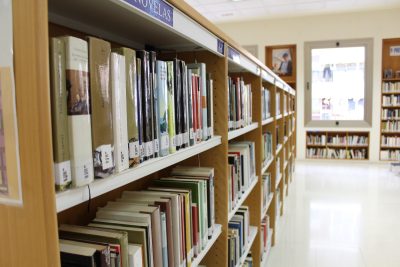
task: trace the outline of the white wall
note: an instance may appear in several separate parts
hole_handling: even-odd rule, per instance
[[[374,38],[373,73],[373,110],[372,127],[364,130],[370,131],[370,161],[379,161],[380,100],[381,64],[382,38],[400,38],[400,9],[392,9],[355,13],[335,14],[316,16],[296,17],[277,19],[217,24],[221,29],[238,42],[243,45],[258,45],[259,59],[265,63],[265,45],[292,44],[297,44],[297,156],[300,160],[305,158],[305,142],[304,111],[304,42],[309,41],[361,38],[366,38],[370,37]]]

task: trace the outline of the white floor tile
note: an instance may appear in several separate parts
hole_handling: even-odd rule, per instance
[[[400,250],[398,245],[400,238],[400,175],[389,171],[389,166],[385,164],[355,163],[336,161],[317,162],[311,161],[301,161],[296,163],[296,172],[294,178],[294,182],[289,185],[289,196],[286,200],[284,217],[280,221],[280,233],[277,240],[276,246],[272,248],[267,267],[376,267],[400,267]]]

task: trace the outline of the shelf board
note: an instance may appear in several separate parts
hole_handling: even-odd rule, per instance
[[[348,145],[338,144],[327,144],[328,149],[329,147],[334,148],[346,148],[347,146]]]
[[[290,113],[286,112],[284,113],[284,117],[286,117],[290,115],[288,114]]]
[[[383,131],[380,133],[385,134],[400,134],[400,131]]]
[[[94,198],[108,192],[140,179],[146,176],[173,165],[193,156],[208,150],[221,144],[221,136],[216,136],[211,139],[191,147],[186,148],[164,157],[161,157],[149,160],[137,166],[106,178],[102,179],[96,179],[93,183],[89,184],[91,198]],[[89,191],[87,186],[82,186],[84,187],[75,188],[62,192],[56,194],[56,205],[57,213],[90,200],[89,199]]]
[[[215,224],[215,228],[212,237],[208,241],[205,248],[198,254],[196,258],[193,259],[191,266],[193,267],[197,267],[201,262],[212,246],[216,241],[222,232],[222,225],[218,224]]]
[[[233,139],[249,132],[257,128],[258,128],[258,123],[256,122],[253,123],[243,128],[237,129],[238,130],[233,130],[228,132],[228,140],[232,140]]]
[[[273,155],[271,158],[262,168],[261,174],[265,173],[273,161],[274,159]]]
[[[274,118],[272,117],[270,117],[262,121],[262,124],[263,126],[273,122],[274,120]]]
[[[353,149],[356,148],[354,149],[359,148],[368,148],[369,146],[365,144],[361,145],[347,145],[347,148]]]
[[[279,185],[282,180],[283,176],[283,174],[281,173],[279,178],[276,182],[275,184],[275,188],[277,189]]]
[[[286,160],[284,163],[284,168],[285,170],[288,164],[288,161]]]
[[[256,185],[258,181],[258,177],[256,176],[255,178],[249,186],[247,190],[242,195],[238,202],[236,203],[234,208],[229,212],[228,217],[228,221],[230,221],[240,207],[241,206],[252,191]]]
[[[400,94],[400,91],[394,91],[390,92],[382,92],[382,95],[393,95]]]
[[[239,263],[235,266],[238,267],[242,266],[245,261],[250,250],[257,234],[258,230],[259,229],[255,226],[250,226],[249,229],[250,232],[249,237],[249,241],[243,254],[240,259]]]
[[[324,148],[328,145],[324,144],[306,144],[306,147],[324,147]]]
[[[262,211],[261,218],[264,218],[267,214],[267,212],[272,202],[274,194],[272,191],[269,195],[269,199],[267,205]]]
[[[284,117],[282,116],[284,115],[280,114],[274,117],[276,117],[276,120],[282,119]]]
[[[383,78],[382,81],[387,82],[396,81],[400,81],[400,78]]]
[[[382,105],[382,108],[400,108],[400,105]]]
[[[381,118],[382,121],[389,121],[394,120],[392,121],[400,120],[400,117],[396,118]]]
[[[276,154],[278,154],[281,150],[283,146],[281,145],[283,144],[278,144],[278,146],[276,150]]]
[[[392,149],[396,150],[400,149],[400,146],[382,146],[381,144],[381,149]]]

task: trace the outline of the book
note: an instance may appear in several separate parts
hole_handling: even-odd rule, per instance
[[[213,81],[210,73],[207,73],[206,77],[207,81],[207,115],[208,139],[210,139],[213,137],[214,133],[214,126],[213,107]]]
[[[85,226],[65,225],[61,225],[59,228],[59,236],[61,239],[65,239],[81,241],[94,242],[108,243],[113,244],[118,244],[121,250],[120,253],[122,266],[128,266],[128,247],[128,237],[126,232],[122,231],[118,231],[110,229],[101,229],[90,227]]]
[[[110,80],[110,66],[111,44],[103,40],[93,37],[88,37],[89,51],[89,75],[91,107],[92,114],[91,118],[92,128],[92,137],[93,159],[94,173],[95,177],[105,178],[114,172],[114,160],[113,156],[114,146],[112,107]]]
[[[142,249],[142,245],[136,244],[128,244],[128,257],[129,267],[141,267],[143,266]]]
[[[55,186],[57,191],[63,191],[69,188],[72,184],[71,169],[70,154],[69,147],[68,126],[66,78],[65,65],[65,49],[64,42],[57,38],[51,38],[50,43],[50,59],[51,95],[52,129],[53,153],[55,180]]]
[[[193,75],[191,70],[186,67],[187,73],[187,84],[188,104],[188,118],[189,138],[189,145],[192,146],[195,144],[194,132],[194,128],[193,105],[194,105],[193,100]]]
[[[60,239],[58,243],[65,245],[72,245],[77,246],[84,249],[87,248],[92,248],[96,250],[93,256],[95,263],[96,266],[106,267],[110,267],[111,266],[110,261],[110,247],[108,244],[94,243],[83,242],[79,241],[71,240]]]
[[[173,59],[175,60],[172,60],[173,64],[174,84],[174,92],[175,114],[175,123],[176,145],[176,150],[179,150],[183,145],[183,106],[182,99],[183,101],[182,94],[182,84],[181,65],[181,61],[177,59]]]
[[[187,67],[184,61],[180,61],[180,65],[181,79],[180,78],[181,86],[181,106],[182,104],[181,110],[182,116],[181,114],[182,124],[182,148],[188,147],[189,145],[189,131],[188,110],[188,104],[189,106],[188,98],[188,94],[187,73]]]
[[[112,99],[113,118],[114,124],[113,130],[114,134],[114,146],[115,164],[116,172],[121,172],[124,170],[129,168],[128,134],[127,124],[126,99],[126,86],[125,57],[114,52],[111,52],[111,77]]]
[[[168,97],[167,74],[167,66],[166,62],[157,60],[156,64],[157,70],[157,75],[156,90],[158,94],[158,110],[159,126],[160,150],[159,152],[160,156],[165,156],[169,154],[169,131],[168,122],[169,118],[168,117]]]
[[[174,65],[172,61],[168,61],[166,62],[167,66],[167,76],[168,104],[168,131],[170,140],[169,145],[169,153],[174,153],[176,150],[176,146],[175,115],[175,95],[174,97],[175,92],[174,71]]]
[[[144,123],[143,112],[142,89],[142,61],[140,58],[136,58],[137,69],[136,83],[137,81],[137,105],[136,110],[138,115],[139,137],[139,158],[140,162],[144,161],[145,154],[144,143],[144,138],[143,127]]]
[[[87,42],[81,39],[69,36],[61,38],[65,44],[66,66],[66,86],[68,94],[67,108],[68,114],[68,132],[70,149],[71,163],[71,169],[72,185],[75,187],[83,186],[91,183],[94,179],[93,161],[92,152],[91,123],[88,80],[88,46]]]
[[[138,100],[137,66],[136,51],[128,48],[123,47],[112,50],[124,56],[125,57],[126,97],[127,120],[129,157],[129,163],[130,167],[137,166],[140,162],[140,154],[139,133],[140,123],[139,125],[140,113],[140,106]]]
[[[79,267],[95,267],[96,263],[94,257],[97,250],[93,248],[80,246],[76,244],[66,244],[61,242],[59,243],[61,258],[61,266],[70,267],[74,266]]]
[[[157,84],[157,74],[156,69],[157,71],[156,60],[156,52],[150,50],[149,55],[149,60],[150,66],[149,64],[150,76],[150,81],[152,100],[152,121],[153,135],[152,139],[153,141],[153,145],[154,157],[158,157],[159,155],[160,146],[159,125],[159,114],[158,107],[159,109],[158,100],[158,90],[156,90]]]

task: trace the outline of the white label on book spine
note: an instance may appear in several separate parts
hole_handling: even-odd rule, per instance
[[[147,142],[145,144],[145,154],[148,158],[149,157],[153,155],[153,142],[151,141]]]
[[[145,156],[145,151],[144,144],[141,144],[140,147],[140,156],[141,158]]]
[[[176,142],[177,146],[181,146],[182,144],[182,134],[178,134],[177,136],[176,134]]]
[[[76,173],[75,186],[77,186],[77,187],[85,185],[91,182],[94,175],[93,172],[93,163],[91,159],[78,166],[77,164],[75,167]]]
[[[190,139],[194,139],[194,132],[193,128],[190,128],[189,133]]]
[[[64,162],[56,163],[54,164],[55,178],[55,184],[58,185],[65,185],[71,182],[72,178],[71,177],[71,165],[69,160]]]
[[[159,149],[160,151],[159,146],[159,140],[158,139],[154,139],[154,151],[155,153],[159,153]]]
[[[102,169],[105,170],[106,170],[113,167],[113,162],[112,151],[112,147],[109,143],[108,145],[103,145],[97,148],[97,151],[99,151],[101,156]]]
[[[164,150],[169,148],[169,135],[165,135],[161,136],[161,150]]]
[[[189,133],[187,132],[183,134],[183,142],[184,144],[188,144],[189,142]]]
[[[132,159],[140,156],[140,149],[139,142],[137,141],[135,142],[130,142],[129,145],[129,157]]]
[[[196,134],[197,134],[197,139],[201,139],[202,134],[202,130],[200,129],[199,128]]]
[[[171,136],[173,137],[170,137],[172,142],[172,146],[175,147],[176,147],[176,142],[177,144],[176,140],[176,136]]]

